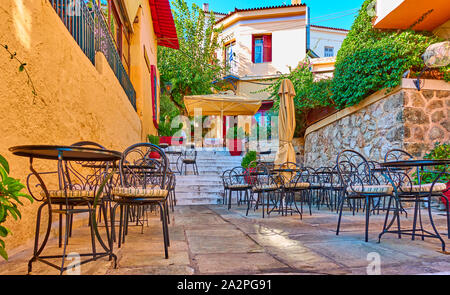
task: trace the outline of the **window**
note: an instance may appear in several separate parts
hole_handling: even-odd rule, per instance
[[[252,53],[252,57],[253,63],[258,63],[271,62],[272,60],[272,36],[270,35],[266,35],[260,36],[254,35],[252,38],[252,46],[253,48]]]
[[[225,46],[225,56],[224,54],[225,59],[224,64],[229,67],[231,67],[233,63],[236,59],[235,48],[235,42],[233,42],[226,45]]]
[[[256,38],[255,41],[255,51],[254,55],[255,55],[254,59],[254,63],[263,63],[263,39],[261,38]]]
[[[324,49],[324,57],[333,57],[334,55],[334,47],[325,46]]]

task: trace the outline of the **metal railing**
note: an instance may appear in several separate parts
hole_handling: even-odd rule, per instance
[[[122,63],[121,59],[102,13],[95,1],[89,0],[49,0],[49,1],[59,16],[66,27],[87,57],[89,58],[93,65],[95,65],[95,54],[99,51],[103,53],[134,108],[136,111],[136,92]]]

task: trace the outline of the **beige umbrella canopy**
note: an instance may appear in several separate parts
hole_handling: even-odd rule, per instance
[[[275,163],[276,165],[280,165],[286,162],[296,163],[295,151],[292,142],[296,125],[295,116],[295,109],[293,100],[296,94],[292,83],[288,78],[282,81],[279,91],[280,102],[279,113],[279,149],[276,156]]]
[[[227,94],[213,94],[207,95],[184,96],[184,102],[189,116],[193,116],[196,108],[202,109],[202,115],[207,116],[220,115],[221,117],[226,116],[251,115],[255,115],[261,106],[262,102],[260,99],[254,99]]]

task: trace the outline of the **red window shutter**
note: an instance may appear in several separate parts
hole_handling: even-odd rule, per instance
[[[254,35],[252,37],[252,62],[255,63],[255,39],[256,39]]]
[[[157,94],[158,88],[156,83],[157,79],[156,74],[156,67],[155,65],[151,65],[151,81],[152,101],[152,106],[153,118],[153,122],[155,127],[158,128],[158,122],[157,118],[158,114],[157,113]]]
[[[270,35],[264,35],[263,38],[263,47],[264,45],[263,60],[265,62],[271,62],[272,60],[272,36]]]

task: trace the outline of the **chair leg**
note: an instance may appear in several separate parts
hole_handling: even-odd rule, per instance
[[[369,222],[370,216],[370,201],[371,201],[367,196],[366,198],[366,217],[365,234],[365,242],[368,242]]]
[[[69,236],[70,224],[70,215],[68,214],[66,214],[65,233],[63,248],[62,261],[60,271],[60,275],[62,275],[64,271],[64,267],[66,255],[67,245]]]
[[[338,222],[337,226],[336,235],[339,235],[341,222],[342,216],[343,207],[345,200],[344,196],[342,196],[342,197],[339,204],[339,213]]]
[[[123,209],[123,205],[121,203],[119,210],[120,210],[119,229],[118,244],[118,248],[120,248],[122,243],[122,235],[124,219]]]

